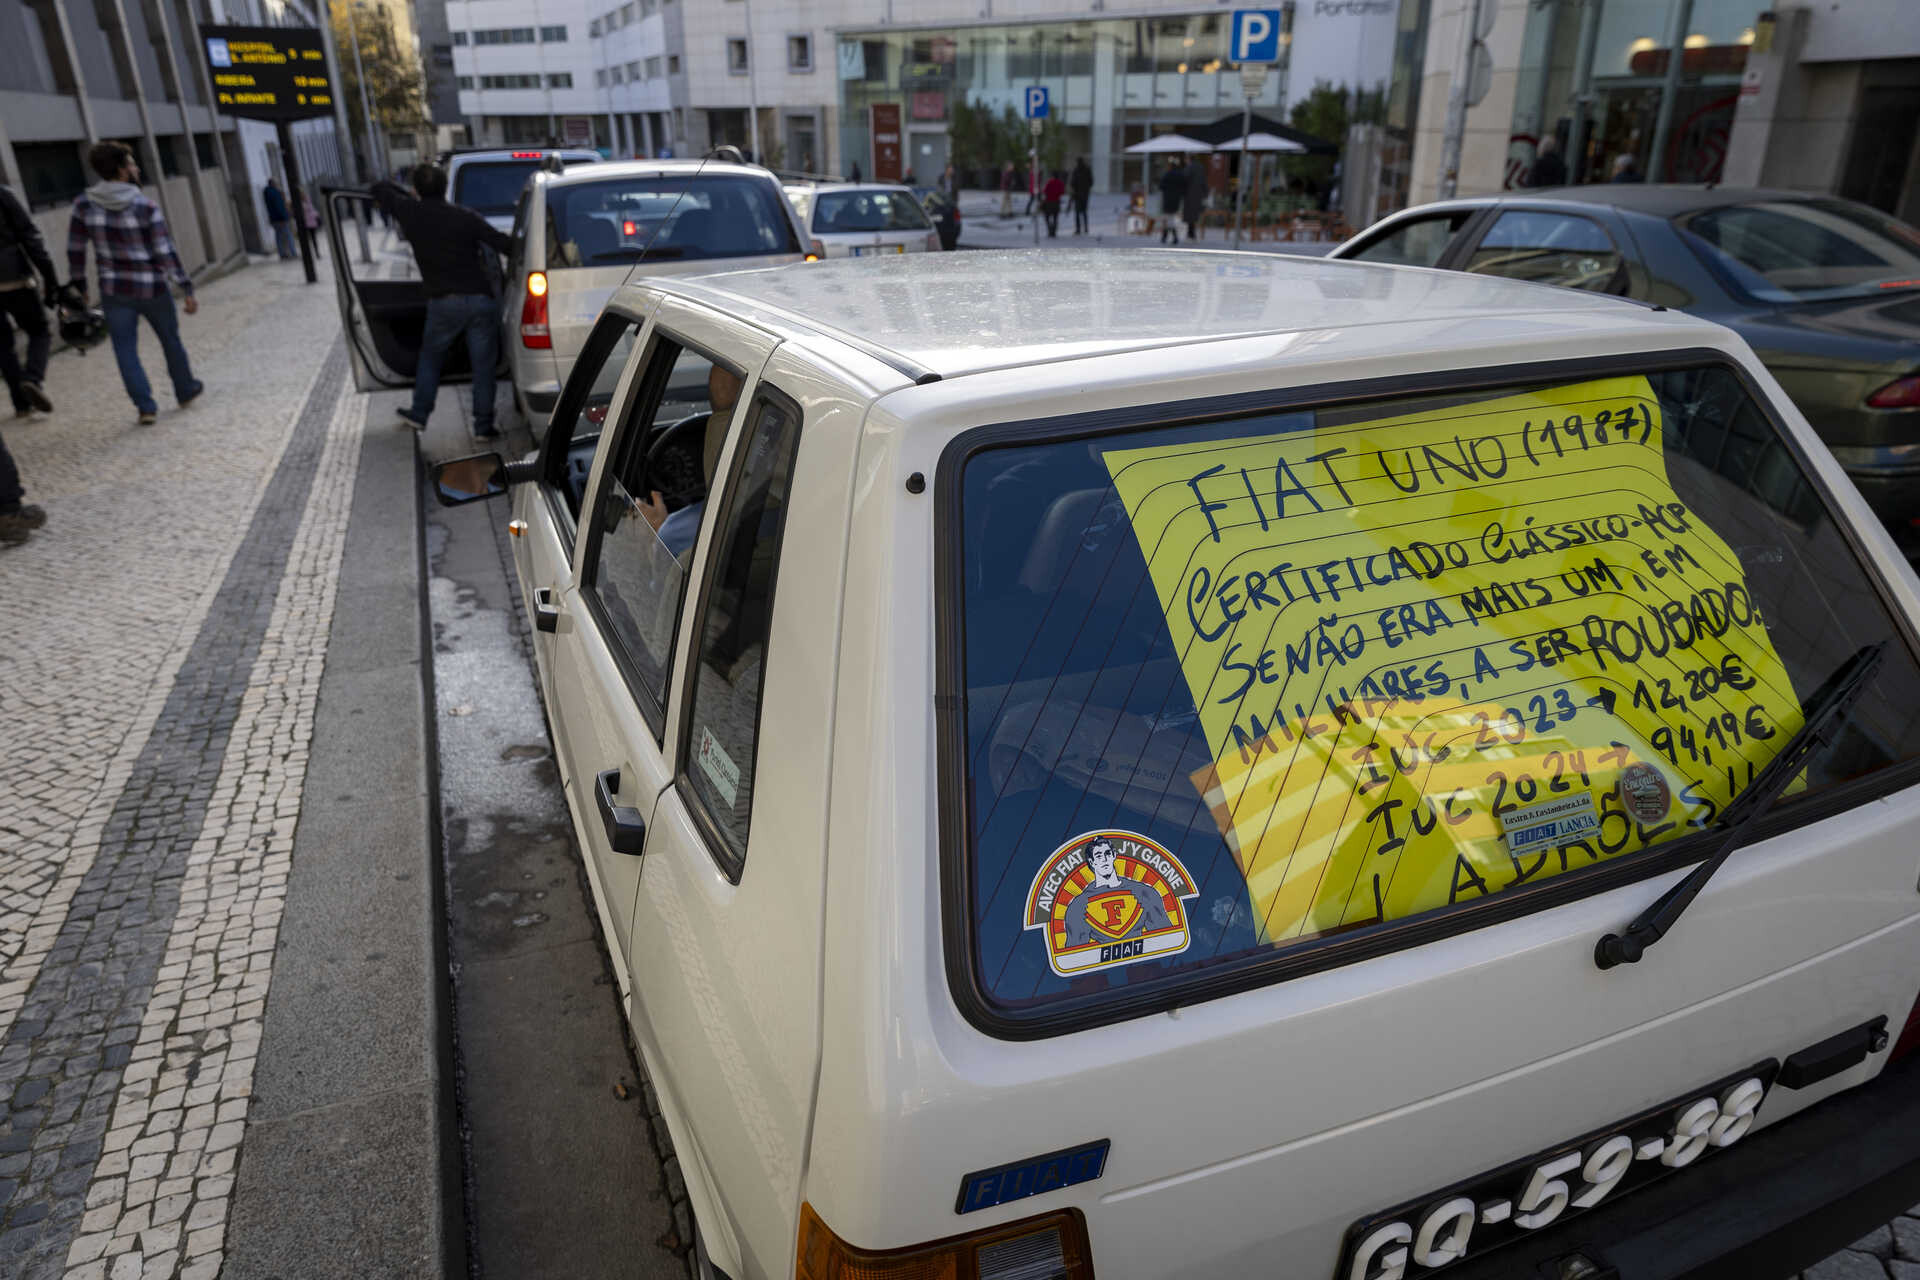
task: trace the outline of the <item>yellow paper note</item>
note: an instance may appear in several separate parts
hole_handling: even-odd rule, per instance
[[[1274,942],[1399,918],[1514,887],[1679,836],[1710,820],[1800,724],[1799,706],[1735,554],[1674,492],[1665,467],[1660,406],[1644,376],[1602,379],[1394,418],[1272,434],[1110,451],[1103,456],[1144,556],[1216,763],[1192,778],[1237,857],[1264,941]]]

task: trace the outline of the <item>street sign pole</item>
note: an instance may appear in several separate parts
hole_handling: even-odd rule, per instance
[[[1233,11],[1228,31],[1228,60],[1238,67],[1244,96],[1239,175],[1236,191],[1232,247],[1238,249],[1241,243],[1248,190],[1253,178],[1250,168],[1248,138],[1251,133],[1251,109],[1253,101],[1264,89],[1270,66],[1280,60],[1285,22],[1283,11],[1275,9],[1246,9]],[[1255,193],[1252,214],[1257,217],[1258,197]]]
[[[1035,210],[1033,221],[1033,243],[1038,248],[1039,240],[1039,218],[1036,204],[1040,189],[1038,169],[1038,144],[1043,128],[1042,120],[1034,119],[1030,127],[1031,138],[1029,158],[1029,207]]]
[[[312,284],[318,282],[312,251],[311,232],[306,223],[300,198],[302,190],[296,151],[289,122],[283,119],[276,122],[277,139],[284,161],[289,189],[287,199],[296,228],[296,236],[301,249],[304,270],[307,283]]]

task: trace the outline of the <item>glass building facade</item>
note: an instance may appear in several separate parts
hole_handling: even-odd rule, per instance
[[[1634,170],[1650,181],[1711,182],[1719,179],[1760,7],[1750,0],[1549,0],[1529,6],[1517,82],[1505,186],[1521,186],[1542,137],[1557,136],[1574,181],[1607,180],[1621,157],[1631,156]],[[1677,64],[1671,56],[1676,43],[1681,53]]]
[[[1223,62],[1229,14],[1218,10],[1124,18],[839,32],[837,52],[841,163],[874,177],[874,119],[888,133],[897,108],[903,167],[923,183],[932,183],[950,161],[965,165],[963,184],[997,185],[979,156],[953,155],[950,131],[957,105],[1020,113],[1026,87],[1045,86],[1069,158],[1087,156],[1098,189],[1119,190],[1147,181],[1147,157],[1126,155],[1125,147],[1182,125],[1209,123],[1241,110],[1244,103],[1240,75]],[[1255,111],[1277,119],[1287,98],[1287,67],[1284,57],[1291,31],[1283,35],[1283,58],[1252,103]]]

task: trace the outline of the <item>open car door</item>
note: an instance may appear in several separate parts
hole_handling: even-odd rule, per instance
[[[413,385],[424,328],[427,298],[411,249],[397,227],[369,227],[370,262],[360,259],[357,242],[350,246],[346,228],[355,217],[370,217],[374,198],[369,190],[340,188],[325,190],[326,232],[334,255],[336,288],[343,329],[347,336],[356,387],[363,391],[403,388]],[[464,342],[454,342],[447,351],[441,374],[442,383],[468,381],[472,375]],[[497,372],[504,377],[508,371],[503,359]]]

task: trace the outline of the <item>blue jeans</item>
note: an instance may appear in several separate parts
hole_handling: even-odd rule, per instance
[[[170,293],[148,298],[105,296],[101,302],[113,350],[125,388],[140,413],[158,412],[150,385],[138,356],[138,320],[144,316],[159,340],[177,401],[186,401],[203,389],[193,376],[186,351],[180,339],[177,313]]]
[[[293,232],[292,224],[288,221],[275,221],[271,223],[274,233],[278,255],[281,259],[289,259],[299,256]]]
[[[473,373],[473,420],[475,433],[485,434],[493,430],[495,366],[498,346],[498,304],[490,294],[437,296],[428,300],[422,344],[417,365],[411,416],[422,424],[430,418],[436,399],[445,352],[463,333]]]

